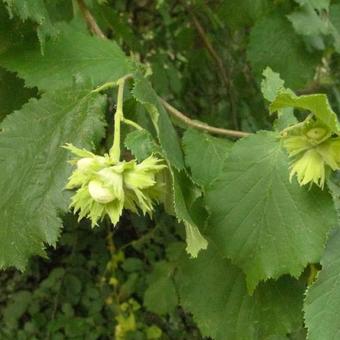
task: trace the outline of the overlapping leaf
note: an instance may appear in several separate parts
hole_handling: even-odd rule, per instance
[[[36,86],[42,90],[52,90],[71,86],[75,77],[81,77],[85,79],[91,79],[94,86],[110,81],[114,81],[130,72],[130,64],[128,59],[115,42],[97,38],[76,30],[70,26],[64,25],[60,26],[61,31],[57,40],[47,41],[44,51],[44,55],[41,55],[39,46],[21,45],[20,48],[13,48],[0,56],[0,65],[18,74],[21,78],[25,79],[26,85],[32,87]]]
[[[259,286],[252,297],[248,295],[244,275],[241,270],[234,266],[227,260],[222,258],[219,251],[209,243],[209,249],[200,254],[197,259],[183,259],[179,264],[176,280],[180,297],[180,303],[185,309],[191,312],[203,335],[218,340],[237,340],[241,339],[248,340],[262,340],[271,335],[284,335],[291,332],[300,325],[302,317],[301,307],[302,309],[303,287],[296,281],[285,277],[276,282],[268,282]]]
[[[227,139],[217,138],[204,133],[202,133],[192,129],[188,129],[185,133],[183,139],[183,148],[184,146],[186,164],[190,167],[193,180],[202,186],[206,186],[219,176],[225,161],[228,156],[233,143]]]
[[[57,215],[67,209],[67,198],[63,190],[71,169],[67,162],[67,151],[60,147],[67,142],[80,146],[91,148],[92,141],[103,135],[103,112],[105,103],[104,98],[98,95],[89,95],[91,89],[87,87],[80,89],[67,89],[44,95],[39,100],[31,99],[21,110],[10,115],[4,120],[1,126],[0,141],[0,188],[1,192],[0,203],[0,268],[11,266],[23,269],[31,255],[43,254],[44,244],[55,245],[61,229],[61,221]]]
[[[286,89],[284,85],[284,81],[280,77],[280,75],[268,67],[263,71],[263,79],[261,83],[261,91],[265,99],[270,102],[273,102],[279,93],[281,91],[285,91],[289,92],[290,90]],[[277,113],[278,113],[278,117],[274,124],[275,129],[279,131],[289,126],[297,123],[297,119],[295,117],[293,108],[288,107],[288,108],[279,109]]]
[[[269,132],[261,132],[255,135],[245,138],[235,144],[220,176],[207,190],[207,203],[211,216],[206,232],[216,243],[223,254],[228,257],[246,273],[248,286],[251,291],[255,288],[259,281],[278,277],[284,274],[290,274],[297,277],[308,263],[318,262],[322,254],[327,235],[330,229],[338,223],[332,199],[326,190],[322,191],[313,187],[309,190],[299,186],[294,179],[290,184],[288,173],[289,162],[288,157],[280,145],[277,134]]]
[[[193,218],[193,205],[199,197],[201,193],[197,190],[184,171],[180,172],[175,169],[172,169],[172,173],[174,192],[174,207],[177,218],[184,223],[186,232],[186,241],[187,245],[186,250],[192,257],[196,257],[200,251],[206,249],[208,244],[207,240],[202,235],[198,226],[203,227],[206,219],[205,212],[199,212],[204,218]]]
[[[132,151],[132,152],[139,162],[147,158],[154,153],[160,153],[160,149],[153,139],[150,133],[146,130],[137,130],[128,134],[125,139],[124,143],[127,148]]]
[[[286,83],[281,78],[279,73],[274,72],[270,67],[266,67],[263,72],[262,75],[263,75],[263,79],[261,83],[261,91],[264,98],[270,102],[274,101],[277,95],[280,90],[285,89],[284,83]]]
[[[185,224],[187,239],[187,250],[191,255],[195,257],[201,249],[206,249],[207,245],[207,241],[202,236],[197,225],[194,221],[190,213],[190,204],[194,201],[195,189],[184,171],[184,160],[178,136],[173,126],[167,113],[161,104],[155,92],[147,80],[137,73],[135,75],[135,85],[133,93],[137,101],[144,105],[150,114],[151,118],[156,129],[160,144],[164,155],[169,163],[169,169],[172,175],[174,199],[174,207],[177,218]]]
[[[307,51],[303,42],[296,34],[290,23],[280,15],[272,14],[257,22],[252,29],[247,53],[255,74],[259,76],[266,67],[270,66],[275,72],[279,72],[286,81],[288,86],[295,89],[303,86],[309,81],[313,80],[314,70],[318,61],[317,53],[312,54]]]
[[[311,1],[306,1],[302,4],[300,0],[301,8],[288,15],[289,20],[291,21],[297,33],[309,36],[312,35],[326,34],[330,33],[330,27],[327,16],[323,16],[319,14],[316,10],[328,10],[328,5],[323,8],[320,8],[320,1],[315,1],[314,5]]]
[[[308,339],[312,340],[327,339],[332,340],[338,339],[340,331],[340,316],[339,312],[340,298],[340,233],[338,230],[331,238],[327,246],[326,252],[321,261],[322,269],[318,276],[317,281],[308,289],[304,307],[305,315],[305,321],[308,328]]]
[[[139,73],[134,74],[135,84],[133,94],[138,102],[144,105],[150,114],[158,135],[160,144],[170,164],[180,170],[184,168],[184,162],[178,136],[173,126],[167,113],[161,104],[155,92],[148,81]]]
[[[22,23],[21,21],[16,18],[10,19],[7,11],[4,4],[0,0],[0,55],[12,48],[19,45],[23,43],[32,44],[37,43],[36,34],[32,30],[32,24],[29,22]]]
[[[14,14],[19,16],[22,21],[31,20],[38,25],[37,31],[39,39],[44,47],[46,37],[51,36],[57,36],[58,30],[53,24],[47,9],[43,0],[32,0],[28,1],[24,0],[2,0],[6,5],[12,18]]]

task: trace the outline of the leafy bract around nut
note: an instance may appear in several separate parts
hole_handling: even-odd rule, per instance
[[[100,156],[94,154],[84,149],[79,149],[68,143],[65,148],[72,152],[78,158],[70,162],[76,164],[76,168],[70,177],[66,189],[78,189],[72,198],[71,206],[75,212],[79,212],[79,220],[85,217],[90,218],[94,227],[106,214],[114,225],[118,222],[124,208],[137,213],[139,208],[145,214],[152,214],[154,203],[159,200],[162,188],[162,184],[157,181],[156,178],[160,171],[166,167],[161,160],[152,155],[140,163],[135,160],[114,163],[108,155]]]
[[[326,126],[319,121],[313,119],[308,121],[299,128],[294,129],[290,134],[283,136],[283,144],[292,159],[290,177],[290,181],[296,174],[299,185],[304,185],[310,183],[314,183],[323,189],[327,173],[330,169],[334,171],[340,168],[340,139],[337,137],[332,137],[332,131]]]
[[[305,185],[309,183],[314,183],[323,189],[327,173],[331,170],[336,170],[340,168],[340,139],[337,137],[332,137],[333,133],[328,126],[325,125],[319,120],[313,117],[306,120],[302,126],[294,129],[288,134],[283,134],[283,144],[292,159],[290,177],[290,181],[296,174],[299,185]]]
[[[331,108],[327,98],[324,94],[315,94],[311,95],[297,96],[290,90],[282,89],[270,106],[271,113],[272,112],[288,108],[296,108],[309,111],[309,115],[304,121],[289,127],[281,132],[283,144],[292,160],[291,164],[290,181],[296,175],[298,181],[301,186],[314,183],[323,189],[327,173],[331,170],[335,170],[340,169],[340,138],[338,137],[340,133],[340,126],[336,114]]]

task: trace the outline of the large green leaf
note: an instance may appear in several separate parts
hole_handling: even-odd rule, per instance
[[[318,61],[318,57],[316,53],[312,54],[307,51],[302,40],[296,34],[292,26],[285,18],[280,15],[272,14],[257,22],[251,31],[249,44],[247,53],[255,74],[259,77],[264,69],[269,66],[276,72],[280,73],[286,81],[288,87],[295,88],[303,87],[308,82],[312,80],[314,75],[314,70]]]
[[[67,195],[63,190],[71,169],[66,162],[68,157],[67,152],[61,146],[68,142],[90,148],[92,140],[104,135],[102,118],[105,102],[104,98],[98,95],[90,94],[90,88],[83,89],[67,89],[44,95],[40,100],[32,99],[20,110],[8,116],[1,125],[0,142],[0,222],[0,268],[11,266],[23,269],[31,255],[43,254],[44,244],[55,245],[61,229],[61,221],[58,215],[67,209]]]
[[[97,38],[78,31],[70,26],[62,25],[60,35],[57,40],[48,41],[45,46],[44,55],[41,55],[39,46],[27,44],[10,50],[0,56],[0,65],[18,74],[21,78],[25,79],[26,85],[32,87],[36,86],[42,90],[52,90],[71,86],[75,77],[80,78],[91,79],[94,85],[98,85],[110,81],[114,81],[130,72],[130,64],[128,59],[115,42]]]
[[[321,261],[322,269],[318,276],[317,281],[308,289],[304,307],[305,315],[305,321],[308,328],[308,340],[317,340],[321,339],[334,340],[339,339],[340,327],[340,316],[339,312],[340,300],[340,233],[338,230],[330,239],[324,256]]]
[[[276,282],[272,281],[261,284],[252,296],[248,295],[243,273],[227,260],[222,258],[218,250],[209,242],[209,249],[201,253],[197,259],[184,259],[180,262],[176,278],[181,304],[186,310],[192,313],[195,320],[203,335],[211,337],[216,340],[262,340],[271,335],[283,335],[291,332],[302,323],[302,312],[303,288],[296,280],[289,278],[283,278]]]
[[[221,171],[225,161],[228,156],[233,143],[227,139],[217,138],[193,129],[188,129],[185,133],[183,139],[183,145],[184,147],[186,164],[190,167],[193,180],[200,185],[205,186],[212,182],[218,176]]]
[[[274,112],[281,109],[288,108],[296,108],[303,109],[307,110],[311,112],[321,121],[333,131],[335,132],[340,131],[340,125],[336,113],[332,109],[330,105],[326,94],[317,94],[297,96],[291,91],[283,91],[275,99],[270,106],[270,111]]]
[[[232,259],[232,262],[242,268],[246,274],[248,287],[252,291],[260,280],[275,278],[288,273],[297,277],[308,263],[318,262],[322,254],[328,231],[337,224],[337,217],[332,199],[328,192],[313,187],[309,190],[299,186],[294,179],[290,184],[288,172],[289,162],[287,154],[281,147],[277,134],[270,132],[261,132],[237,142],[233,148],[220,177],[207,189],[207,203],[211,216],[206,232],[216,243],[223,254]]]

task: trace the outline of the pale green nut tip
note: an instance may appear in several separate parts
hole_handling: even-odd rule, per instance
[[[100,156],[94,154],[84,149],[79,149],[70,144],[65,147],[74,154],[77,158],[72,162],[76,167],[70,177],[66,187],[68,189],[77,189],[72,198],[70,207],[75,211],[79,213],[79,220],[85,217],[89,218],[94,226],[107,215],[113,224],[117,224],[124,208],[136,213],[140,211],[144,214],[152,215],[155,203],[159,201],[164,187],[163,183],[159,180],[158,176],[162,170],[166,167],[161,160],[152,155],[138,164],[135,159],[128,162],[122,161],[115,164],[108,155]]]

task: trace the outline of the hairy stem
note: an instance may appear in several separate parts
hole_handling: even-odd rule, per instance
[[[209,133],[220,135],[223,135],[228,137],[239,138],[245,137],[251,135],[252,133],[242,131],[232,130],[214,127],[198,121],[194,120],[191,119],[181,112],[172,106],[162,98],[159,98],[161,102],[168,112],[178,119],[185,123],[187,125],[194,128],[205,131]]]
[[[110,150],[110,156],[113,162],[115,163],[119,162],[121,150],[120,151],[121,131],[121,122],[123,119],[123,110],[124,90],[125,82],[128,76],[131,76],[129,75],[119,79],[117,82],[118,88],[117,101],[117,105],[114,117],[114,139],[112,148]]]
[[[123,117],[122,122],[133,127],[138,130],[143,130],[143,128],[138,124],[131,120],[127,119]]]
[[[108,82],[100,86],[93,90],[91,91],[95,93],[107,90],[108,89],[113,88],[116,84],[116,83],[112,81],[113,82]]]

